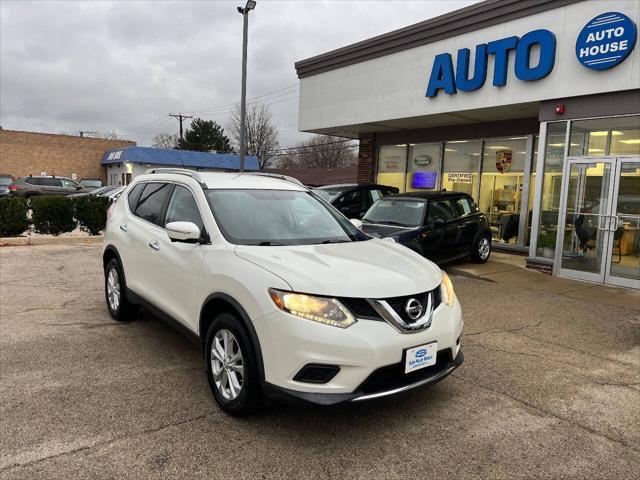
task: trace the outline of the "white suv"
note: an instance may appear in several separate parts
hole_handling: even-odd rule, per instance
[[[201,345],[212,393],[222,408],[230,414],[247,414],[261,405],[264,399],[292,399],[324,405],[383,397],[443,379],[464,361],[459,338],[463,325],[460,306],[447,275],[431,262],[400,244],[368,237],[333,207],[293,179],[251,174],[194,172],[177,169],[156,169],[136,178],[109,211],[103,254],[107,306],[112,317],[120,322],[132,319],[141,304],[163,318],[174,322]]]

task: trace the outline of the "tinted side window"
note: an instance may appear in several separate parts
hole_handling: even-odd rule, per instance
[[[24,182],[33,185],[39,185],[38,180],[38,179],[29,177],[24,179]]]
[[[455,219],[458,216],[455,208],[451,200],[447,199],[443,199],[439,200],[432,200],[429,209],[429,217],[434,220],[438,218],[447,221]]]
[[[336,203],[336,207],[344,207],[361,206],[363,197],[362,193],[363,193],[362,189],[357,189],[342,196]]]
[[[467,197],[456,198],[455,201],[456,207],[458,207],[459,215],[463,217],[477,212],[477,207],[471,199]]]
[[[58,187],[62,187],[62,181],[61,179],[53,178],[42,178],[38,180],[40,180],[40,184],[46,186]]]
[[[203,230],[203,224],[197,205],[193,196],[187,188],[180,186],[176,186],[174,190],[168,206],[165,220],[165,224],[176,221],[184,221],[191,222],[198,226],[201,231]]]
[[[128,204],[131,211],[134,212],[141,194],[142,190],[146,183],[139,183],[129,192],[128,197]]]
[[[162,226],[162,210],[171,189],[171,185],[164,183],[147,183],[141,194],[135,213],[135,214],[141,218],[157,225]]]
[[[75,182],[70,180],[63,179],[62,182],[62,186],[66,188],[76,188],[80,185]]]
[[[387,194],[386,193],[378,189],[371,189],[370,191],[373,204],[374,203],[383,196]]]

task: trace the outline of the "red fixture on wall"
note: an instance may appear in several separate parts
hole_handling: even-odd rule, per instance
[[[566,107],[565,104],[557,104],[555,107],[555,113],[558,115],[563,115],[565,112]]]

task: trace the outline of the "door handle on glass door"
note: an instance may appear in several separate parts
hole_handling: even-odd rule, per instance
[[[147,245],[154,250],[158,251],[160,248],[159,242],[157,240],[153,240]]]
[[[127,232],[128,230],[128,226],[126,224],[122,224],[118,227],[124,232]]]

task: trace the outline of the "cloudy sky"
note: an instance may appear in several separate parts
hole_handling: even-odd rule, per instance
[[[181,112],[215,120],[225,126],[231,109],[240,97],[242,18],[235,8],[244,1],[80,1],[25,1],[1,0],[0,6],[0,124],[6,129],[75,134],[80,130],[117,133],[142,145],[150,145],[156,133],[177,133],[178,120],[168,117],[169,113]],[[297,132],[298,88],[294,62],[474,3],[454,0],[392,1],[284,1],[260,0],[250,17],[247,96],[268,104],[279,127],[281,147],[293,145],[306,135]]]

